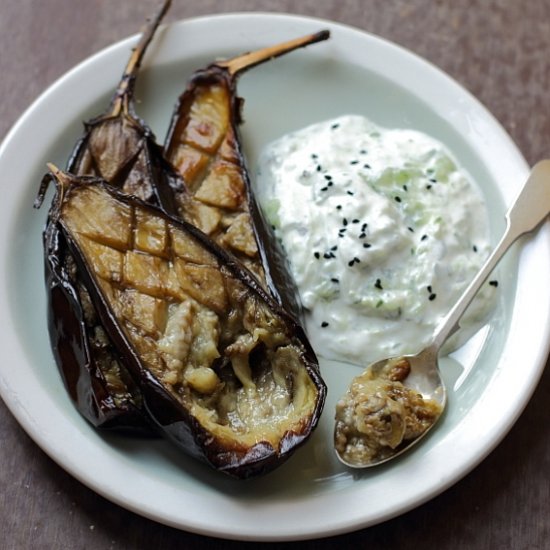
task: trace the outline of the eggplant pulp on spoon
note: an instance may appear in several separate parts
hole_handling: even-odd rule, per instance
[[[379,362],[369,368],[354,378],[345,394],[337,403],[336,407],[334,441],[335,449],[342,461],[350,467],[363,467],[367,464],[381,463],[391,458],[419,438],[433,426],[442,413],[444,400],[426,398],[418,391],[406,385],[411,369],[410,359],[404,356]]]
[[[145,409],[161,431],[191,455],[232,476],[244,478],[268,472],[283,462],[310,434],[317,423],[324,403],[326,388],[320,376],[317,360],[300,326],[263,290],[254,277],[233,258],[197,229],[136,198],[121,193],[97,178],[73,176],[50,167],[57,185],[50,216],[58,225],[79,269],[102,323],[139,388]]]

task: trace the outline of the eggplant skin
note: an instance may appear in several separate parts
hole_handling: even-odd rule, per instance
[[[86,322],[81,299],[73,283],[67,275],[65,261],[67,246],[65,238],[55,225],[50,225],[45,235],[48,245],[49,254],[45,256],[45,277],[48,303],[47,312],[48,329],[53,354],[69,396],[76,405],[81,415],[95,427],[147,436],[155,435],[153,426],[141,407],[141,401],[131,380],[127,380],[133,394],[125,393],[117,396],[116,392],[110,391],[103,370],[98,366],[100,350],[93,350],[91,342],[88,336],[89,327]]]
[[[241,264],[193,226],[135,198],[123,194],[97,179],[73,177],[56,173],[55,177],[67,180],[54,199],[54,214],[106,331],[140,390],[144,408],[161,433],[190,455],[231,476],[242,479],[264,474],[281,465],[309,437],[319,420],[326,396],[326,387],[320,375],[317,360],[300,326],[263,289],[255,278]],[[179,378],[173,380],[167,357],[156,342],[165,341],[173,312],[190,303],[195,305],[193,321],[207,314],[217,315],[215,360],[204,364],[204,355],[187,351],[177,371]],[[147,300],[165,301],[167,315],[159,332],[153,327],[140,334],[138,329],[143,319],[126,310],[129,295],[134,301],[141,291]],[[209,364],[218,381],[214,389],[204,392],[186,376]],[[194,273],[203,269],[213,275],[216,281],[213,294],[200,284],[193,290],[188,286],[187,267]],[[102,233],[94,219],[92,227],[81,213],[89,206],[114,214],[105,224],[108,234]],[[158,276],[147,272],[144,281],[136,281],[134,260],[152,265],[154,259],[164,282],[155,288],[152,282]],[[188,350],[203,345],[206,337],[202,331],[196,337],[194,325],[186,334],[195,334]],[[142,240],[144,227],[164,227],[165,240],[153,229],[154,238]],[[122,228],[128,219],[133,220],[131,228],[124,231],[130,240],[112,228]],[[222,289],[224,298],[216,301],[217,289]],[[246,362],[245,374],[240,370],[243,356]],[[152,242],[156,250],[150,254],[146,250]],[[115,257],[106,269],[106,259]],[[283,392],[283,404],[276,400]]]

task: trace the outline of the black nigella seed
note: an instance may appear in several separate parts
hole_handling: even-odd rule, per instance
[[[352,222],[354,224],[356,224],[360,222],[360,220],[358,219],[353,219]]]
[[[408,229],[410,232],[414,232],[414,229],[413,228],[409,226]]]
[[[370,248],[372,245],[369,243],[363,243],[363,248]]]
[[[371,168],[370,164],[366,164],[368,163],[364,164],[363,166],[365,169],[369,169]]]
[[[324,253],[323,256],[326,259],[330,259],[331,257],[330,253]]]
[[[399,196],[395,196],[394,199],[395,201],[399,203],[401,202],[401,198]]]
[[[360,263],[360,259],[356,257],[354,257],[355,264],[356,263]]]
[[[311,158],[314,159],[314,160],[318,158],[318,155],[314,153],[312,155],[311,153]]]
[[[491,280],[490,282],[489,280],[489,285],[490,285],[496,288],[497,286],[498,288],[498,281],[496,280]]]
[[[359,161],[357,160],[352,160],[351,162],[350,160],[350,165],[355,165],[359,163]]]
[[[477,252],[478,250],[477,246],[475,245],[474,244],[472,248],[474,252]]]
[[[324,178],[329,181],[332,180],[332,176],[328,174],[326,174],[325,173]]]
[[[359,153],[363,155],[368,153],[367,152],[365,149],[361,149]]]
[[[331,278],[331,281],[335,283],[339,283],[339,279],[337,278]]]
[[[337,205],[336,208],[337,210],[341,210],[342,206],[341,205]]]
[[[354,264],[355,263],[354,260],[350,260],[348,263],[348,266],[352,267]]]
[[[435,293],[431,293],[429,296],[429,300],[431,301],[435,300],[436,296],[436,294]]]
[[[359,236],[359,240],[360,239],[366,238],[366,233],[362,232]]]
[[[365,231],[368,225],[367,223],[363,223],[362,227],[361,228],[362,231]]]
[[[321,188],[320,190],[321,192],[325,192],[328,191],[328,187],[324,186],[326,187]]]
[[[403,189],[404,191],[408,191],[408,189],[407,185],[403,185]]]
[[[331,187],[333,184],[332,180],[331,182],[330,180],[327,184],[328,187]]]
[[[354,194],[353,192],[348,190],[347,193],[348,195],[353,196]]]
[[[426,189],[429,190],[432,188],[432,185],[428,184],[427,186],[426,184]]]
[[[343,222],[342,222],[344,226],[347,226],[348,224],[348,220],[345,218],[343,218]]]
[[[432,293],[432,287],[433,286],[429,285],[426,287],[428,292],[431,293]]]
[[[379,279],[377,279],[374,286],[378,289],[382,290],[383,288],[381,282],[381,280]]]
[[[425,233],[423,236],[422,234],[421,241],[425,241],[428,237]]]
[[[315,253],[314,251],[314,257],[317,259],[321,258],[320,257],[320,253],[316,251]]]
[[[336,123],[331,125],[331,129],[336,129],[340,126],[338,125],[340,124]]]
[[[331,247],[330,251],[331,250],[332,251],[336,251],[338,247],[336,244],[335,246]]]
[[[317,169],[316,167],[317,172],[321,172],[322,170],[322,169],[321,165],[317,165]]]
[[[329,323],[325,321],[324,320],[321,324],[321,327],[324,328],[325,328],[329,326]]]
[[[434,178],[429,178],[429,181],[433,183],[437,183],[437,180]]]

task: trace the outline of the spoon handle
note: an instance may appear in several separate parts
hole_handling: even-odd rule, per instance
[[[459,320],[485,281],[508,249],[519,237],[536,229],[550,213],[550,160],[542,160],[534,166],[526,182],[506,214],[506,229],[501,239],[480,270],[436,330],[431,347],[432,351],[438,351],[444,343],[459,327]]]

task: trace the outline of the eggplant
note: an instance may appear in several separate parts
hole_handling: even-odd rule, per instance
[[[96,427],[152,435],[156,432],[142,406],[142,398],[138,387],[126,370],[124,363],[101,323],[64,236],[56,222],[54,213],[50,211],[43,236],[45,263],[45,274],[48,302],[48,322],[50,341],[56,362],[69,395],[83,417]],[[170,185],[177,185],[177,176],[170,171],[152,132],[136,115],[134,107],[134,91],[137,74],[145,52],[161,20],[171,4],[170,0],[165,0],[158,12],[144,28],[138,45],[133,51],[106,113],[85,123],[85,133],[76,145],[68,163],[68,170],[76,174],[101,176],[125,192],[137,195],[144,200],[170,208]],[[34,207],[39,207],[44,199],[45,186],[43,182]]]
[[[301,309],[296,286],[290,275],[284,254],[280,248],[270,225],[266,223],[254,197],[239,137],[238,128],[242,121],[241,114],[243,103],[236,90],[238,77],[247,69],[294,50],[329,38],[329,31],[324,30],[317,33],[242,55],[226,61],[217,61],[194,73],[175,107],[165,142],[165,156],[183,178],[184,189],[174,191],[176,204],[181,217],[199,228],[225,249],[231,252],[257,277],[259,281],[286,310],[299,318]]]
[[[50,215],[60,229],[102,323],[139,388],[145,409],[160,431],[190,455],[205,462],[217,470],[238,478],[247,478],[266,473],[284,462],[308,437],[318,422],[326,396],[326,387],[319,373],[318,361],[299,324],[262,287],[242,264],[194,226],[111,186],[101,178],[76,176],[51,167],[44,184],[55,179],[56,189]]]

